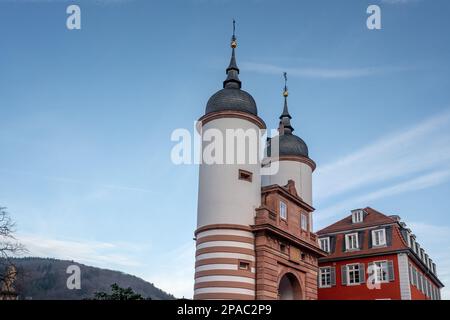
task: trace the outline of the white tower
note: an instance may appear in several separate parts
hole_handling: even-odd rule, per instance
[[[287,185],[288,180],[293,180],[297,191],[300,197],[308,204],[312,207],[312,173],[315,169],[316,165],[308,156],[308,148],[305,142],[299,137],[293,134],[294,129],[291,125],[290,121],[292,118],[288,110],[287,97],[288,99],[287,78],[286,73],[284,73],[285,83],[283,94],[284,98],[284,106],[283,111],[280,117],[279,132],[279,159],[278,163],[279,167],[278,173],[274,175],[262,176],[262,186],[277,184],[283,186]],[[268,145],[270,150],[270,139]]]
[[[235,161],[231,164],[211,164],[201,163],[199,170],[199,184],[196,241],[196,258],[194,299],[255,299],[255,259],[254,236],[249,226],[254,224],[255,210],[261,203],[261,192],[260,161],[257,153],[255,162],[248,161],[252,158],[248,154],[244,164],[239,164]],[[241,89],[241,82],[238,76],[239,72],[235,57],[236,40],[233,20],[233,34],[231,43],[232,53],[230,63],[226,71],[227,77],[223,84],[223,89],[214,94],[207,103],[205,115],[200,118],[202,130],[202,142],[210,129],[221,132],[224,138],[223,145],[227,144],[225,130],[232,129],[254,130],[258,135],[260,129],[265,129],[265,123],[258,117],[256,104],[251,95]],[[258,152],[259,144],[256,149],[246,148],[247,152]],[[202,151],[208,146],[212,142],[203,142]],[[226,148],[222,150],[226,158]]]

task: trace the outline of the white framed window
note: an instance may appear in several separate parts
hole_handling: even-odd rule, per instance
[[[345,246],[346,250],[354,250],[359,249],[358,233],[353,233],[349,234],[346,234],[345,237]]]
[[[324,251],[329,253],[330,251],[331,253],[330,244],[330,238],[328,237],[324,237],[326,238],[320,238],[319,240],[320,248]]]
[[[381,283],[390,281],[389,280],[389,275],[388,262],[386,261],[376,261],[374,263],[376,275],[376,282]]]
[[[332,286],[331,275],[331,267],[323,267],[319,268],[319,287],[322,288],[327,288]]]
[[[359,223],[363,222],[364,216],[364,210],[360,209],[352,211],[352,223]]]
[[[423,285],[422,281],[422,277],[421,273],[418,273],[418,286],[417,286],[420,291],[423,292],[423,288],[422,284]]]
[[[287,207],[286,203],[285,203],[282,201],[280,201],[279,205],[280,217],[285,220],[287,220]]]
[[[360,284],[361,281],[360,276],[360,264],[350,264],[348,265],[347,266],[347,273],[348,285],[353,285]]]
[[[418,287],[418,275],[417,270],[414,266],[412,269],[412,277],[413,285],[417,287]]]
[[[386,245],[386,233],[385,229],[378,229],[376,230],[372,230],[372,246],[376,247],[378,246],[382,246]]]
[[[301,214],[300,216],[301,218],[300,217],[301,229],[307,231],[308,231],[308,219],[306,215],[305,214]]]

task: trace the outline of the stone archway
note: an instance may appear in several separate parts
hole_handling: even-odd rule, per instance
[[[291,273],[285,273],[281,278],[279,282],[278,289],[278,299],[281,300],[301,300],[302,298],[302,293],[300,284],[297,278]]]

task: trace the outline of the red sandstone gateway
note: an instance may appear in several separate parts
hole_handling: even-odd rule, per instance
[[[440,300],[440,289],[444,286],[437,276],[436,266],[416,240],[415,236],[399,216],[387,216],[369,207],[364,209],[353,210],[351,215],[317,232],[321,248],[330,254],[326,257],[319,259],[318,297],[322,300],[392,299],[403,300]]]

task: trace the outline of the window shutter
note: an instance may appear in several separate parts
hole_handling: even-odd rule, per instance
[[[344,235],[346,234],[342,235],[342,252],[345,252],[346,250],[346,235]]]
[[[373,243],[372,236],[372,231],[374,230],[369,230],[368,233],[368,248],[372,248],[372,244],[373,246],[372,241]]]
[[[365,231],[362,231],[358,232],[358,247],[359,249],[363,249],[364,239],[364,235]]]
[[[359,263],[359,274],[360,282],[358,283],[365,283],[365,264],[361,263],[360,265]]]
[[[410,263],[408,266],[408,270],[410,282],[413,286],[414,282],[413,284],[412,267]]]
[[[330,236],[330,253],[334,253],[336,248],[336,236],[334,235],[332,236]]]
[[[393,262],[394,261],[390,260],[388,262],[388,271],[389,281],[393,281],[395,280],[394,269]]]
[[[386,238],[386,244],[388,247],[392,245],[392,226],[389,226],[385,228]]]
[[[347,266],[345,265],[341,267],[341,275],[342,285],[347,285]]]
[[[335,267],[331,267],[330,270],[330,274],[331,286],[335,286],[336,284],[336,280]]]

